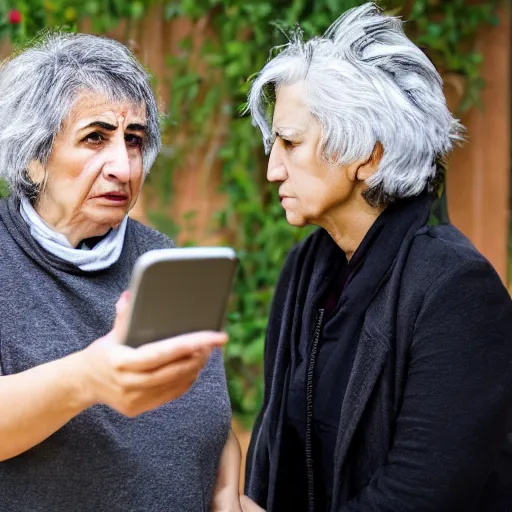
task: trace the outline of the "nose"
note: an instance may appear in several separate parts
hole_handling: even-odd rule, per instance
[[[282,150],[279,144],[279,140],[276,139],[273,145],[269,156],[267,172],[267,180],[270,182],[282,182],[286,180],[287,176],[286,166],[282,157]]]
[[[103,167],[103,174],[106,179],[118,181],[122,183],[128,183],[130,180],[130,161],[126,145],[123,137],[117,137],[112,141],[108,151],[107,160]]]

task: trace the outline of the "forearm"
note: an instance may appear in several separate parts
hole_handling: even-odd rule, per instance
[[[7,460],[24,452],[42,442],[90,405],[80,383],[81,367],[81,354],[77,353],[61,359],[41,365],[20,373],[0,377],[0,461]]]
[[[217,480],[212,509],[213,511],[218,510],[226,511],[231,509],[235,510],[239,505],[239,491],[241,456],[241,452],[239,443],[234,432],[230,429],[220,460]]]

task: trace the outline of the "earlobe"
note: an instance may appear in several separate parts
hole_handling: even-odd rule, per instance
[[[30,162],[27,169],[28,175],[33,183],[37,185],[42,185],[45,179],[45,174],[46,176],[45,170],[43,166],[40,161],[33,160],[35,161]]]

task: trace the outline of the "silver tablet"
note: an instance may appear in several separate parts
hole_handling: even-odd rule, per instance
[[[155,250],[144,254],[137,261],[134,267],[130,287],[131,303],[129,324],[125,344],[134,347],[186,333],[204,330],[220,331],[222,327],[237,265],[237,258],[234,250],[230,248],[211,248],[196,247]]]

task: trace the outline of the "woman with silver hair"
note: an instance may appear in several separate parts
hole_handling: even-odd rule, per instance
[[[247,462],[245,510],[332,512],[418,512],[512,510],[512,502],[507,494],[512,465],[506,451],[507,415],[512,404],[512,302],[494,269],[460,232],[450,224],[428,224],[431,207],[442,181],[444,159],[461,137],[462,127],[447,110],[441,78],[427,57],[405,36],[400,20],[382,14],[374,4],[366,4],[345,13],[322,37],[303,42],[298,36],[262,69],[252,85],[248,106],[270,152],[267,179],[279,185],[279,195],[289,223],[298,227],[313,223],[320,228],[291,251],[278,281],[268,327],[264,362],[265,389],[263,406],[254,428]]]
[[[230,431],[231,413],[220,346],[226,342],[225,333],[201,332],[153,343],[134,349],[121,344],[128,317],[127,287],[135,260],[148,250],[174,247],[171,239],[127,217],[161,146],[157,107],[147,74],[126,47],[114,41],[90,35],[49,35],[4,63],[0,70],[0,175],[10,184],[11,196],[0,201],[0,508],[5,512],[136,511],[240,511],[238,480],[240,457],[237,441]]]

